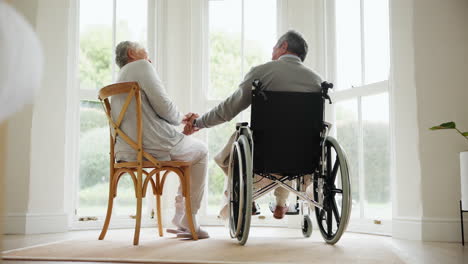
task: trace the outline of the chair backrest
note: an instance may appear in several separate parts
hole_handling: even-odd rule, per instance
[[[251,127],[253,131],[254,145],[254,173],[279,173],[291,175],[304,174],[308,174],[314,172],[317,167],[319,161],[321,150],[321,133],[323,130],[324,100],[321,93],[281,92],[263,91],[257,92],[253,91],[252,96]]]
[[[123,82],[109,85],[101,89],[98,97],[103,105],[104,110],[108,119],[110,127],[110,151],[111,167],[115,163],[114,156],[114,149],[117,136],[121,137],[127,144],[137,152],[137,162],[142,165],[143,158],[145,158],[153,163],[157,167],[161,167],[160,162],[151,155],[143,150],[143,129],[142,118],[141,95],[140,88],[137,82]],[[133,99],[135,99],[136,115],[136,120],[137,137],[136,141],[131,138],[121,130],[121,125],[129,106]],[[111,109],[111,105],[109,101],[110,97],[121,94],[127,94],[127,96],[123,106],[116,120],[112,119]]]

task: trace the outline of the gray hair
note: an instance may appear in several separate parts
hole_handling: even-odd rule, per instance
[[[287,51],[291,52],[295,54],[303,61],[305,60],[308,50],[308,45],[306,41],[300,33],[294,30],[290,30],[280,37],[275,47],[278,47],[285,42],[287,42],[288,46]]]
[[[129,59],[128,54],[128,50],[130,49],[135,50],[143,48],[141,45],[136,42],[128,41],[122,41],[116,46],[115,55],[115,61],[117,65],[121,68],[127,64]]]

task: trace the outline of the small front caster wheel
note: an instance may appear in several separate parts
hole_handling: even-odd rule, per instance
[[[302,229],[302,233],[304,237],[309,238],[311,236],[313,228],[311,219],[310,218],[308,215],[305,215],[303,218],[302,224],[301,225]]]

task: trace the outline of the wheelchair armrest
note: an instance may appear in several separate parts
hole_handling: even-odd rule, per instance
[[[236,123],[236,130],[237,130],[242,126],[247,126],[250,124],[247,122],[240,122]]]

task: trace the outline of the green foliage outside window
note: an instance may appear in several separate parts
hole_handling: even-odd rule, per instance
[[[241,68],[241,42],[239,34],[231,34],[223,32],[210,32],[210,82],[209,97],[216,99],[224,99],[237,89],[244,76],[242,75]],[[248,72],[251,67],[267,62],[268,54],[267,55],[255,41],[245,41],[244,56],[244,74]]]
[[[108,182],[109,176],[109,130],[107,120],[102,108],[98,102],[94,102],[82,101],[80,115],[80,189],[85,189],[100,183],[104,183]]]
[[[87,28],[80,36],[80,62],[79,66],[80,76],[80,85],[81,89],[99,89],[106,85],[111,83],[112,59],[112,29],[108,26],[95,26],[91,28]]]
[[[364,154],[365,192],[365,199],[372,203],[383,204],[391,202],[390,175],[389,177],[390,167],[390,162],[389,157],[390,153],[388,141],[389,136],[388,128],[388,124],[380,122],[363,121],[364,145]],[[357,202],[360,200],[359,193],[359,180],[358,141],[355,136],[358,128],[357,122],[343,122],[337,126],[338,136],[338,140],[347,154],[349,165],[353,201]]]
[[[365,185],[366,200],[372,203],[391,203],[390,166],[390,152],[388,138],[389,140],[389,130],[388,123],[364,121],[363,125],[364,147],[364,161]]]

